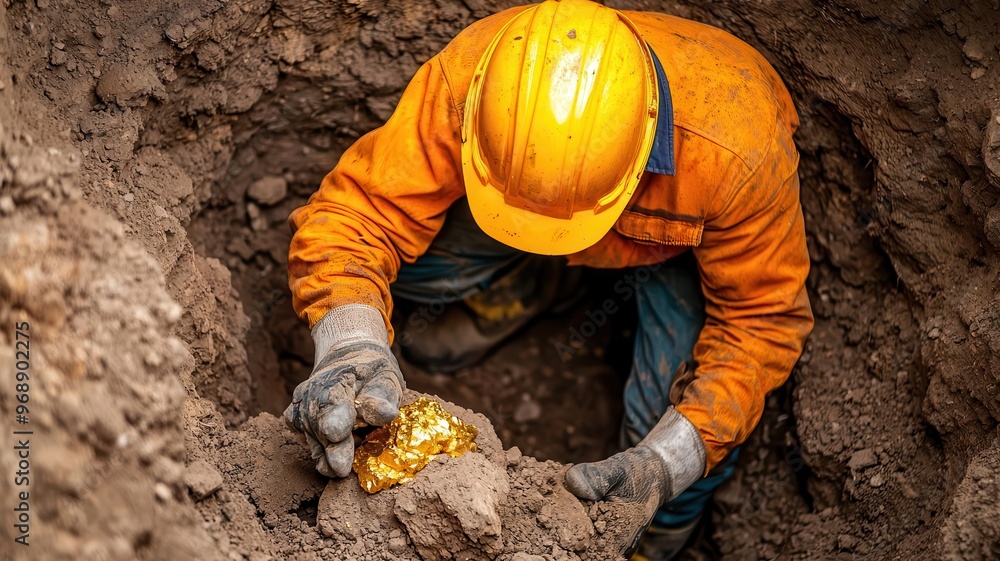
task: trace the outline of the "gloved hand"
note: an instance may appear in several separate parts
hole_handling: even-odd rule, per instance
[[[380,314],[373,321],[370,311],[335,308],[314,327],[313,334],[319,357],[309,378],[296,387],[291,403],[284,413],[285,422],[291,428],[305,434],[318,472],[329,477],[344,477],[350,473],[354,454],[353,430],[359,417],[369,425],[381,426],[396,418],[405,384],[397,362],[388,347],[388,340]]]
[[[590,500],[618,500],[642,504],[646,515],[646,523],[635,529],[631,539],[621,547],[624,557],[630,556],[656,511],[664,503],[674,498],[703,476],[705,468],[705,452],[704,445],[695,427],[671,406],[646,437],[636,446],[602,461],[575,465],[566,472],[565,481],[566,488],[579,498]]]

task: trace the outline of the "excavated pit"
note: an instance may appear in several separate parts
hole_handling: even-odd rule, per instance
[[[13,550],[17,559],[502,559],[604,559],[628,511],[576,501],[559,486],[560,464],[598,459],[614,450],[632,317],[627,305],[566,363],[556,350],[618,273],[589,273],[592,290],[575,313],[545,317],[478,366],[445,378],[403,366],[411,388],[440,396],[485,431],[484,453],[431,466],[415,483],[369,498],[351,480],[327,484],[313,472],[304,444],[276,418],[313,362],[308,330],[291,312],[285,272],[289,212],[309,196],[346,146],[388,117],[410,75],[464,26],[513,2],[242,0],[207,2],[180,0],[21,3],[5,0],[0,12],[0,356],[13,357],[13,322],[29,321],[33,332],[32,422],[39,444],[33,455],[32,547]],[[639,0],[614,6],[662,11],[723,27],[758,48],[783,76],[799,107],[802,197],[813,267],[808,284],[818,324],[788,384],[769,397],[768,409],[743,452],[736,476],[717,493],[708,524],[687,559],[992,559],[1000,555],[1000,524],[996,506],[1000,407],[1000,259],[1000,11],[989,2],[860,1],[658,2]],[[13,361],[3,360],[0,414],[12,419]],[[456,473],[477,473],[480,485],[455,487]],[[17,491],[5,475],[0,487],[6,505]],[[12,455],[0,453],[0,470],[14,472]],[[0,533],[9,544],[16,530],[5,522]]]

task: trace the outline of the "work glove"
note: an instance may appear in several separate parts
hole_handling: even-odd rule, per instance
[[[397,362],[389,349],[387,332],[380,311],[360,304],[335,307],[314,326],[312,333],[316,348],[316,361],[312,374],[294,390],[292,402],[284,412],[285,423],[291,428],[305,434],[318,472],[328,477],[344,477],[350,473],[354,454],[353,429],[360,424],[382,426],[398,416],[398,408],[405,384]]]
[[[694,425],[670,406],[650,432],[634,447],[599,462],[574,465],[566,473],[564,486],[577,497],[588,500],[624,501],[643,505],[646,522],[633,530],[632,537],[621,548],[623,556],[630,557],[658,508],[678,495],[703,476],[706,464],[704,445]]]

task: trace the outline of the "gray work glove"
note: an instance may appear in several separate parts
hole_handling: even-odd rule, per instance
[[[317,358],[312,375],[295,389],[292,402],[284,412],[285,423],[291,428],[305,434],[318,472],[329,477],[344,477],[350,473],[354,454],[353,430],[359,418],[369,425],[381,426],[395,418],[405,384],[397,362],[388,347],[388,338],[380,312],[368,306],[352,305],[334,308],[313,327]]]
[[[622,552],[626,558],[634,552],[639,540],[658,508],[678,495],[703,476],[706,462],[704,445],[694,425],[670,406],[650,432],[638,445],[599,462],[574,465],[566,472],[565,483],[566,488],[580,499],[620,501],[643,504],[647,522],[636,529],[630,541],[622,545]]]

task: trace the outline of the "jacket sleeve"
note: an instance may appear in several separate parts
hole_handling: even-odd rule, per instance
[[[718,197],[718,207],[710,211],[701,243],[695,250],[706,300],[706,323],[695,346],[694,357],[697,367],[677,409],[697,427],[706,447],[706,473],[736,446],[745,441],[761,417],[767,393],[784,383],[801,353],[804,341],[814,325],[805,285],[810,263],[806,244],[797,173],[798,155],[792,141],[792,130],[778,122],[764,161],[730,195]]]
[[[289,281],[296,313],[312,327],[332,308],[346,304],[366,304],[381,311],[392,341],[390,284],[395,280],[401,262],[411,262],[425,252],[443,224],[447,208],[465,193],[461,169],[460,120],[438,56],[423,65],[409,83],[391,118],[384,125],[359,139],[346,151],[306,205],[293,211],[289,219],[293,234],[289,251]]]

